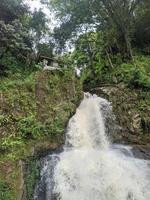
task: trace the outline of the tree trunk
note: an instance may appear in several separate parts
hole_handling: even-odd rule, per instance
[[[127,57],[133,61],[134,61],[133,53],[132,52],[131,43],[127,33],[124,33],[124,37],[126,45],[127,55]]]
[[[107,49],[105,49],[106,54],[110,65],[113,70],[114,67],[110,57],[109,52],[108,53]]]

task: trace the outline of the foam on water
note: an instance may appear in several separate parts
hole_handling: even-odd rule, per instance
[[[55,164],[49,168],[46,169],[47,171],[53,168],[53,172],[47,177],[49,187],[48,188],[48,194],[43,198],[46,200],[51,200],[55,199],[62,200],[150,200],[150,176],[149,161],[142,160],[134,158],[129,147],[119,146],[112,146],[109,141],[105,129],[107,121],[106,116],[111,113],[111,104],[107,101],[95,95],[85,94],[85,98],[81,103],[74,116],[70,119],[66,136],[66,141],[63,152],[55,156]],[[40,199],[37,194],[35,199]],[[43,170],[45,172],[44,167]]]

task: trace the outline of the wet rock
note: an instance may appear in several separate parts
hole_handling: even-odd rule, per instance
[[[148,160],[150,160],[150,146],[137,145],[133,145],[135,146],[132,146],[132,151],[134,156],[137,158]]]
[[[148,144],[149,140],[145,141],[147,140],[144,139],[149,137],[145,137],[145,134],[149,135],[150,133],[150,92],[146,92],[141,90],[135,90],[127,88],[124,84],[119,84],[114,86],[108,85],[104,85],[101,87],[93,88],[89,91],[92,93],[105,98],[112,102],[113,111],[116,117],[116,124],[118,128],[115,130],[115,134],[113,136],[113,141],[118,143],[133,144]]]

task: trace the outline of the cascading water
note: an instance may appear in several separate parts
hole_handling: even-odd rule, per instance
[[[43,168],[41,174],[41,179],[35,190],[34,199],[37,200],[150,200],[150,176],[149,161],[134,158],[129,147],[118,145],[110,145],[108,138],[108,132],[105,128],[108,122],[107,118],[111,113],[111,106],[109,102],[95,95],[86,94],[84,99],[81,103],[74,116],[70,119],[66,136],[66,140],[63,152],[62,153],[50,155],[45,158]]]

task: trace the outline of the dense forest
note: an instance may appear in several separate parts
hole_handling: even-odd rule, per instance
[[[150,29],[150,0],[40,0],[41,8],[30,9],[30,3],[24,0],[0,0],[0,200],[22,200],[18,195],[18,187],[21,183],[22,171],[20,173],[20,163],[22,160],[30,164],[29,170],[32,174],[26,174],[24,182],[26,186],[27,200],[33,200],[33,189],[35,185],[35,179],[39,176],[38,165],[35,160],[35,156],[41,152],[50,148],[55,149],[64,143],[64,131],[69,118],[73,115],[77,107],[83,96],[83,91],[92,91],[105,97],[113,103],[114,111],[120,126],[127,129],[120,129],[123,134],[121,138],[114,139],[115,143],[123,139],[125,143],[144,145],[150,145]],[[45,61],[48,68],[52,66],[52,70],[44,70]],[[98,90],[102,87],[107,87],[103,91]],[[35,3],[39,4],[39,1],[33,0]],[[48,11],[44,11],[43,6]],[[107,94],[107,89],[110,90]]]
[[[0,71],[1,77],[7,76],[10,74],[19,72],[22,73],[26,72],[30,73],[35,70],[40,61],[42,56],[52,58],[55,51],[60,58],[65,60],[64,62],[70,67],[77,67],[82,68],[85,80],[89,83],[93,78],[95,83],[106,81],[103,79],[110,79],[110,73],[113,80],[105,80],[107,81],[117,82],[124,81],[130,83],[134,82],[140,87],[149,88],[149,66],[142,68],[140,63],[149,63],[150,45],[150,4],[148,0],[141,1],[139,0],[129,1],[116,0],[100,1],[51,1],[42,1],[49,10],[55,14],[55,19],[58,25],[52,29],[50,28],[52,23],[41,9],[33,12],[29,11],[29,6],[20,0],[9,0],[5,1],[1,0],[0,15],[0,41],[1,48],[0,53]],[[130,77],[124,77],[123,73],[126,68]],[[122,73],[122,80],[120,80],[120,74],[116,73]],[[72,53],[68,53],[70,49]],[[129,78],[131,80],[125,80]]]

